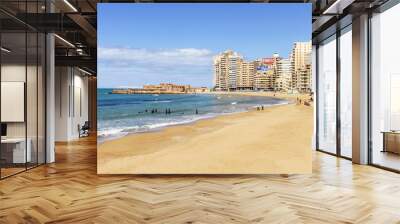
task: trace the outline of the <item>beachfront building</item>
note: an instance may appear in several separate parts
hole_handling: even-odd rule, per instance
[[[239,74],[237,81],[237,90],[250,90],[254,89],[255,81],[255,70],[256,62],[250,62],[242,61],[241,64]]]
[[[236,90],[237,86],[237,80],[239,76],[241,64],[243,60],[242,56],[232,50],[228,50],[214,57],[214,87],[216,90],[223,91]]]
[[[281,89],[278,84],[277,86],[277,80],[279,79],[278,66],[278,62],[283,59],[280,57],[278,53],[274,53],[272,57],[268,58],[263,58],[262,61],[262,65],[267,67],[270,71],[272,74],[271,80],[272,84],[271,90]]]
[[[311,68],[311,64],[309,64],[297,70],[295,74],[296,74],[297,80],[297,86],[296,88],[298,92],[303,93],[310,93],[312,90],[312,81]]]
[[[275,91],[289,92],[293,92],[292,85],[292,68],[290,59],[280,59],[277,63],[277,73],[275,81]]]
[[[231,50],[228,50],[214,57],[214,89],[220,91],[250,90],[254,89],[255,81],[255,76],[256,68],[260,63],[260,61],[245,61],[241,55]]]
[[[274,76],[273,78],[274,73],[273,70],[257,70],[257,72],[255,74],[255,82],[254,89],[257,90],[265,90],[270,91],[274,90]]]
[[[194,87],[190,88],[188,92],[191,93],[205,93],[210,92],[210,89],[206,87]]]
[[[169,83],[161,83],[158,85],[145,85],[143,86],[143,90],[156,91],[164,92],[168,92],[175,93],[173,92],[179,93],[183,93],[188,91],[191,87],[190,85],[180,85]]]
[[[218,91],[229,91],[252,90],[259,89],[257,90],[281,91],[293,91],[298,83],[291,81],[296,79],[292,73],[293,71],[290,59],[284,59],[275,52],[272,57],[259,59],[252,61],[245,61],[241,55],[231,50],[228,50],[214,57],[214,89]]]
[[[240,76],[241,65],[243,60],[243,58],[237,52],[233,52],[228,55],[227,65],[228,64],[227,71],[228,69],[228,90],[233,91],[237,89],[238,85],[237,79],[238,80]]]
[[[291,54],[291,61],[293,70],[296,71],[299,69],[303,68],[306,65],[311,64],[310,58],[311,56],[312,47],[311,45],[311,41],[307,42],[296,42],[293,44],[293,48]]]
[[[214,63],[213,61],[214,67],[214,85],[215,89],[220,91],[227,90],[227,65],[227,56],[226,52],[221,54],[214,57]]]
[[[116,89],[112,90],[113,95],[114,94],[175,94],[194,93],[200,93],[209,92],[209,89],[206,87],[193,87],[189,85],[181,85],[170,83],[161,83],[157,85],[144,85],[143,88],[134,88],[120,89]]]
[[[291,76],[292,74],[290,85],[290,92],[302,92],[311,90],[311,82],[307,80],[311,80],[311,77],[305,77],[306,75],[311,76],[311,70],[309,73],[308,71],[311,67],[311,52],[312,50],[311,41],[306,42],[295,42],[293,45],[292,51],[290,55],[291,67],[292,67]],[[307,82],[310,86],[304,86]]]

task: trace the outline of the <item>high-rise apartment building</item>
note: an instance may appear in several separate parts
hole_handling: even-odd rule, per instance
[[[255,69],[255,64],[254,62],[250,62],[242,61],[240,66],[240,70],[239,75],[237,81],[237,89],[240,90],[250,90],[254,89]]]
[[[272,57],[249,61],[245,61],[241,55],[231,50],[228,50],[218,55],[214,59],[214,86],[216,90],[223,91],[250,90],[256,89],[261,90],[293,92],[311,92],[311,62],[310,58],[311,54],[311,42],[296,42],[294,46],[289,58],[283,59],[276,52]]]
[[[311,57],[312,48],[311,41],[307,42],[295,42],[293,46],[292,53],[291,51],[292,66],[294,70],[295,71],[311,63],[310,59]]]
[[[311,64],[307,64],[307,65],[297,70],[295,74],[297,78],[297,90],[302,93],[312,92],[310,91],[312,91],[311,86],[312,88],[312,81],[311,68]]]
[[[289,91],[295,92],[293,91],[303,92],[304,90],[311,91],[311,82],[306,82],[303,80],[308,80],[312,77],[304,77],[307,75],[311,76],[311,69],[310,72],[306,72],[311,66],[311,56],[312,48],[311,41],[307,42],[295,42],[293,46],[292,53],[291,51],[290,57],[292,69],[291,76],[292,74]],[[309,83],[309,86],[305,86],[304,87],[305,83]]]
[[[278,87],[276,87],[275,84],[279,78],[278,69],[278,63],[282,58],[278,55],[280,54],[274,53],[271,59],[270,57],[268,61],[263,60],[266,62],[270,61],[268,62],[271,62],[266,64],[269,64],[271,69],[273,72],[272,77],[272,81],[274,84],[273,89],[275,90],[280,88]]]
[[[288,92],[292,90],[291,85],[292,87],[292,67],[291,60],[289,59],[280,59],[277,63],[277,70],[275,82],[275,90],[278,91],[283,91]]]
[[[273,91],[274,89],[274,76],[273,78],[274,73],[273,70],[269,69],[271,70],[257,70],[257,72],[255,74],[255,79],[254,88],[257,90],[264,90]]]
[[[220,90],[224,91],[229,90],[235,90],[237,87],[237,81],[240,75],[241,65],[243,60],[242,56],[232,50],[228,50],[218,55],[214,59],[214,85],[216,90]]]

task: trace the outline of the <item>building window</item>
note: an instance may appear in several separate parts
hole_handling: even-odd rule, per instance
[[[1,125],[0,164],[0,178],[4,178],[37,166],[41,164],[45,163],[45,71],[45,61],[46,57],[45,48],[46,41],[45,34],[23,23],[18,21],[10,15],[0,12],[0,20],[9,21],[0,23],[0,45],[1,49],[0,66],[0,89],[1,95],[0,99]],[[20,14],[29,13],[40,13],[41,7],[44,3],[43,1],[35,1],[33,2],[19,2],[16,12]],[[1,3],[0,6],[15,6],[15,1]]]
[[[398,21],[400,21],[400,3],[381,13],[373,15],[371,19],[371,68],[370,119],[371,123],[370,128],[370,135],[372,143],[370,156],[370,160],[373,164],[397,170],[400,170],[400,69],[398,57],[398,52],[400,52],[400,34],[398,31]]]
[[[352,156],[352,29],[351,25],[340,31],[341,36],[340,37],[340,77],[340,155],[349,158],[353,157]]]
[[[318,133],[317,146],[319,150],[325,151],[331,153],[336,153],[336,82],[336,35],[334,35],[321,43],[318,48],[318,88],[317,92],[318,108]]]

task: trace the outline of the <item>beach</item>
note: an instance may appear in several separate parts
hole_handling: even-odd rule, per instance
[[[200,120],[189,124],[170,126],[158,131],[132,134],[113,140],[106,141],[98,145],[98,174],[105,174],[250,174],[278,174],[311,173],[311,148],[313,124],[313,107],[300,104],[292,103],[293,104],[272,106],[259,111],[255,110],[227,115],[218,116],[213,118]]]
[[[308,94],[290,94],[282,92],[271,92],[273,91],[259,92],[217,92],[204,93],[207,94],[227,95],[232,95],[251,96],[270,97],[279,99],[283,99],[295,102],[298,100],[302,100],[301,104],[303,104],[306,102],[310,103],[311,106],[312,104],[312,100],[310,99],[314,98]]]

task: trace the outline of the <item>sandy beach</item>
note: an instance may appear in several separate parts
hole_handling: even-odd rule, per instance
[[[288,101],[296,102],[296,100],[301,100],[301,104],[304,104],[304,102],[308,102],[312,107],[312,96],[309,95],[311,94],[291,94],[280,92],[263,92],[259,91],[261,92],[214,92],[204,93],[207,94],[214,94],[231,95],[235,95],[254,96],[263,96],[276,98],[290,100]]]
[[[278,174],[311,173],[311,146],[313,107],[295,104],[268,107],[261,111],[253,111],[221,116],[196,122],[191,124],[168,127],[160,131],[129,135],[115,140],[106,141],[98,146],[98,174],[105,174],[249,174]]]

